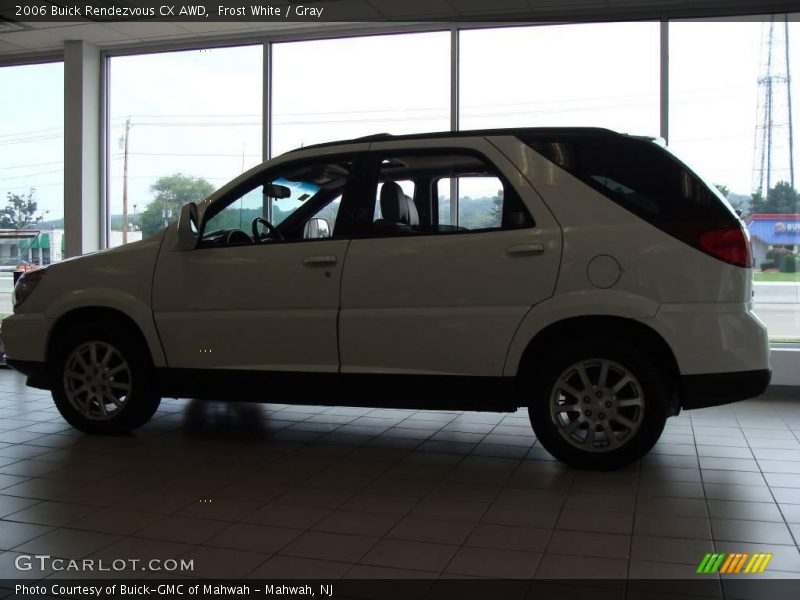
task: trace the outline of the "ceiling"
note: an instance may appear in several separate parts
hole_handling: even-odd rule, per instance
[[[294,31],[323,31],[327,29],[342,29],[342,24],[330,23],[266,22],[183,22],[130,21],[105,23],[93,22],[71,23],[42,22],[0,23],[0,60],[22,55],[50,54],[62,52],[65,40],[84,40],[105,49],[135,45],[150,45],[158,43],[179,43],[183,40],[223,40],[234,37],[252,37],[265,34],[289,34]],[[365,27],[366,23],[355,26]]]
[[[397,26],[403,22],[471,22],[579,20],[608,20],[752,14],[790,11],[797,2],[782,0],[402,0],[307,0],[304,4],[325,7],[327,18],[331,15],[339,20],[331,23],[317,20],[300,22],[284,21],[176,21],[141,20],[115,21],[15,21],[11,9],[0,7],[0,64],[58,56],[66,40],[84,40],[105,49],[133,51],[158,45],[167,46],[194,43],[222,43],[231,39],[255,39],[261,36],[301,36]],[[94,0],[94,5],[153,5],[152,0]],[[64,4],[66,0],[41,0],[48,4]],[[268,4],[285,6],[287,0],[278,0]],[[208,2],[210,8],[218,2]]]

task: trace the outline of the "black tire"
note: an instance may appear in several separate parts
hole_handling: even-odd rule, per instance
[[[126,433],[146,423],[155,413],[161,401],[154,379],[154,371],[149,351],[138,331],[131,331],[131,327],[123,323],[105,322],[80,323],[56,339],[51,357],[49,374],[54,402],[65,420],[78,430],[91,434],[117,434]],[[74,406],[68,393],[68,386],[75,386],[79,379],[64,375],[71,360],[73,370],[76,364],[74,351],[96,341],[101,349],[112,347],[125,362],[127,367],[117,381],[129,385],[129,392],[125,395],[120,407],[103,401],[104,406],[102,410],[111,409],[111,416],[106,418],[92,418]],[[96,400],[86,402],[99,411],[99,404]]]
[[[522,397],[527,400],[532,428],[543,447],[560,461],[579,469],[608,470],[623,467],[643,457],[659,439],[670,411],[671,390],[667,379],[650,356],[632,345],[622,341],[591,338],[568,342],[558,347],[548,358],[531,357],[520,380]],[[581,363],[590,381],[595,377],[600,380],[602,361],[606,362],[609,375],[606,381],[620,375],[619,366],[633,376],[633,381],[614,395],[609,388],[589,386],[593,393],[584,395],[586,387],[579,370],[571,368]],[[568,379],[564,383],[575,382],[572,389],[581,393],[577,403],[573,403],[574,395],[560,391],[556,405],[569,410],[551,410],[557,383],[561,389],[562,374]],[[587,450],[590,427],[595,429],[593,447],[603,447],[598,451]],[[636,431],[613,420],[620,417],[639,424]],[[610,428],[616,447],[610,443],[605,426]],[[626,394],[630,397],[622,400],[623,404],[639,403],[635,406],[616,406]],[[571,425],[578,427],[571,433],[566,432]],[[598,422],[600,416],[607,420]]]

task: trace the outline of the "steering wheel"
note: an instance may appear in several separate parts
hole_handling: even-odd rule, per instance
[[[225,246],[244,244],[249,244],[253,241],[247,233],[241,230],[237,229],[232,229],[226,233],[223,241]]]
[[[262,217],[256,217],[252,222],[253,240],[258,243],[270,237],[280,241],[284,241],[283,235],[266,219]],[[266,232],[266,238],[259,233],[258,227],[259,223],[265,226]]]

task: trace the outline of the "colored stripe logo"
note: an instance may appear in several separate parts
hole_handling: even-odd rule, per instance
[[[697,574],[714,574],[763,573],[774,555],[771,553],[707,553],[696,570]]]

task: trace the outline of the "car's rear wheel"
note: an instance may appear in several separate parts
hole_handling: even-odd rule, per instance
[[[574,467],[592,469],[612,469],[626,465],[640,458],[650,450],[662,433],[669,410],[670,390],[665,378],[647,354],[622,341],[593,339],[565,343],[537,368],[532,364],[523,383],[523,394],[530,393],[529,414],[534,431],[542,446],[558,459]]]
[[[153,369],[145,344],[123,327],[108,324],[90,323],[74,328],[56,342],[50,376],[54,401],[61,414],[72,425],[85,433],[102,434],[124,433],[142,425],[150,419],[161,401],[152,378]]]

